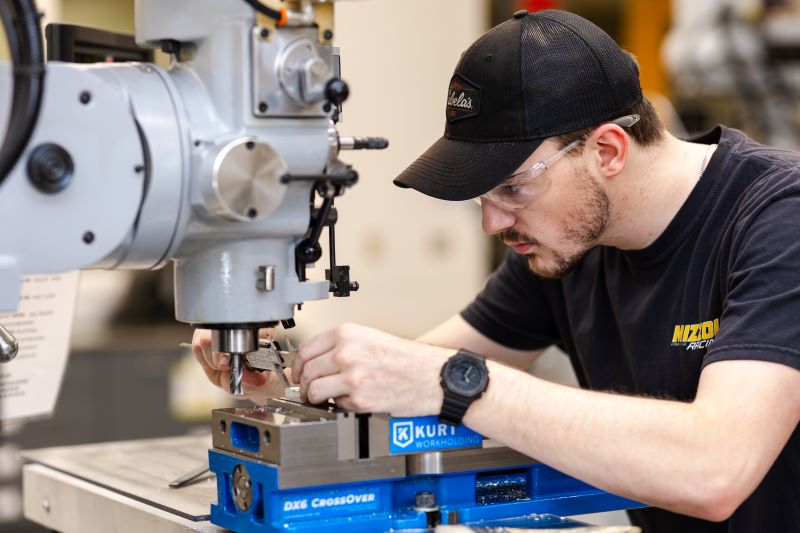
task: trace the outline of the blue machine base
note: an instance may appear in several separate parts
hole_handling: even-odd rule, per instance
[[[446,524],[454,511],[458,512],[458,522],[462,524],[489,526],[491,521],[537,514],[565,516],[639,507],[641,503],[615,496],[586,484],[541,464],[530,465],[519,468],[464,472],[436,475],[421,475],[390,479],[282,490],[278,488],[278,469],[274,466],[211,450],[209,454],[210,470],[216,474],[218,503],[211,506],[211,523],[238,532],[299,532],[346,529],[349,533],[394,531],[408,529],[425,529],[430,524],[431,515],[414,510],[417,492],[432,492],[440,509],[440,522]],[[251,481],[252,500],[246,511],[241,511],[235,503],[232,484],[235,468],[240,465],[245,468]]]

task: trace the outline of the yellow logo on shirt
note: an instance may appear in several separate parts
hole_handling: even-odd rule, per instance
[[[695,324],[683,324],[675,325],[672,340],[672,346],[686,346],[686,350],[695,350],[705,348],[712,344],[719,330],[719,318],[712,321],[707,321]]]

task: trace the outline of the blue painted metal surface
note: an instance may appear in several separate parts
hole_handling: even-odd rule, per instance
[[[353,533],[426,528],[427,514],[413,510],[417,492],[433,492],[441,509],[442,523],[447,523],[449,511],[458,511],[460,523],[487,526],[494,520],[537,514],[564,516],[638,507],[642,504],[606,493],[541,464],[528,465],[521,468],[463,472],[437,475],[420,475],[373,481],[282,490],[278,488],[278,468],[231,454],[210,450],[209,455],[210,468],[217,476],[218,503],[211,506],[211,520],[214,524],[239,532],[251,531],[268,532],[347,531]],[[236,507],[232,486],[233,472],[237,465],[244,465],[251,479],[253,496],[249,508],[243,512]]]
[[[389,450],[392,455],[424,452],[449,449],[460,449],[482,446],[483,436],[463,425],[455,426],[441,422],[436,416],[405,418],[390,418],[390,427]]]

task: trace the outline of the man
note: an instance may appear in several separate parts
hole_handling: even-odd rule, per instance
[[[404,416],[439,415],[449,422],[458,422],[588,483],[654,506],[629,513],[647,531],[800,531],[800,326],[800,242],[793,229],[800,221],[800,155],[758,145],[740,132],[720,126],[689,143],[669,136],[641,92],[636,62],[596,26],[568,12],[546,11],[520,12],[479,39],[462,56],[449,87],[445,135],[395,180],[397,184],[446,200],[481,199],[484,232],[498,236],[513,250],[470,307],[414,342],[371,329],[349,324],[313,337],[301,346],[292,374],[311,403],[333,398],[346,409]],[[584,390],[548,383],[520,371],[552,343],[567,351]],[[197,345],[198,359],[213,373],[214,360]],[[265,377],[249,377],[260,386]]]

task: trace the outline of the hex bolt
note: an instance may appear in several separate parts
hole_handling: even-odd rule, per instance
[[[88,91],[82,91],[79,96],[79,99],[81,103],[85,105],[89,103],[90,102],[92,97],[90,92]]]
[[[436,498],[434,493],[425,491],[416,493],[415,498],[415,509],[422,511],[428,511],[433,510],[439,508],[436,504]]]
[[[323,36],[325,40],[331,40],[333,37],[333,33],[330,29],[323,31]]]
[[[95,239],[95,235],[92,231],[89,231],[85,232],[82,238],[84,242],[84,243],[89,244],[93,243]]]

